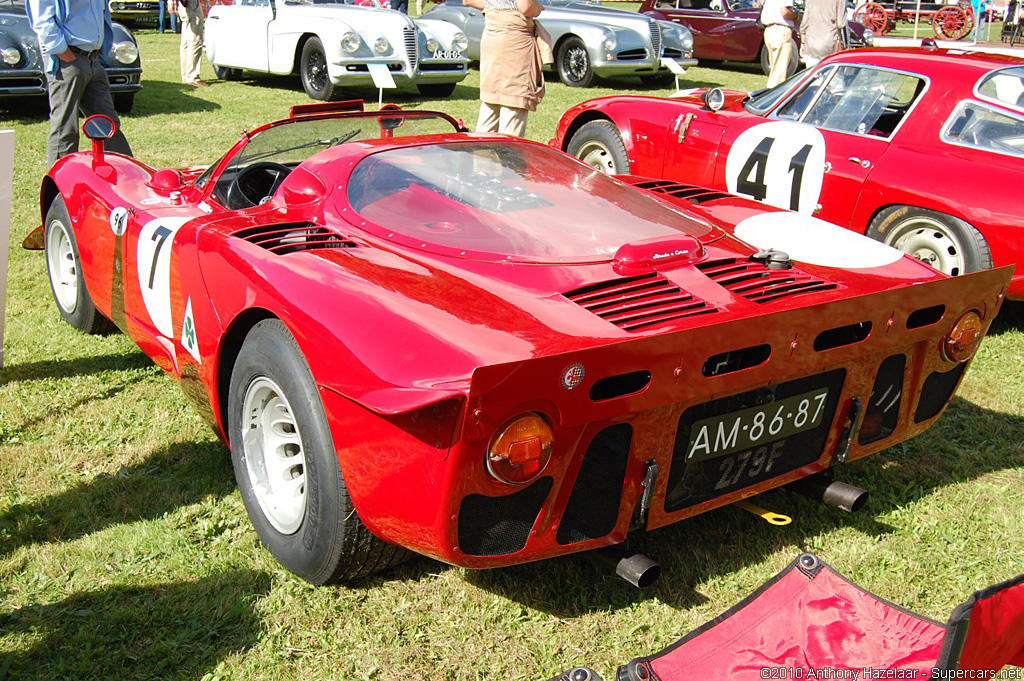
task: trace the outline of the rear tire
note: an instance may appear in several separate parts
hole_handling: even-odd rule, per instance
[[[248,514],[258,536],[283,567],[313,584],[357,580],[398,564],[411,555],[406,550],[374,537],[361,521],[347,491],[316,384],[294,338],[281,321],[272,318],[258,323],[249,331],[232,370],[228,400],[229,439],[236,480]]]
[[[324,101],[332,101],[336,95],[337,89],[330,79],[325,52],[321,40],[315,36],[308,39],[303,46],[300,59],[300,76],[303,87],[308,96],[315,100]]]
[[[991,253],[984,237],[972,226],[959,218],[924,208],[902,205],[885,208],[873,219],[866,233],[870,237],[894,247],[947,274],[954,276],[991,268],[993,264]]]
[[[71,326],[87,334],[96,334],[110,331],[113,325],[97,311],[86,288],[82,274],[79,253],[72,224],[63,198],[58,195],[51,204],[47,212],[44,224],[44,248],[51,290],[61,316]]]
[[[455,89],[456,83],[435,83],[433,84],[418,84],[417,88],[421,95],[428,97],[437,99],[450,97]]]
[[[242,75],[242,69],[237,68],[213,65],[213,67],[215,74],[219,79],[227,81],[237,81],[241,79]]]
[[[609,175],[619,175],[630,174],[629,162],[623,141],[616,126],[608,120],[594,120],[583,125],[571,137],[566,149],[569,154],[575,156],[585,163]]]
[[[800,65],[799,48],[794,44],[793,50],[791,51],[790,62],[786,75],[787,79],[796,73]],[[764,75],[769,75],[771,70],[767,46],[762,44],[759,56],[761,65]]]

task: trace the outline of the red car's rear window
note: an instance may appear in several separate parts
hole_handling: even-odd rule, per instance
[[[682,233],[701,238],[713,228],[546,146],[509,140],[500,144],[492,142],[471,142],[416,146],[380,152],[366,157],[354,168],[348,183],[347,200],[358,215],[371,224],[367,227],[384,237],[410,246],[457,256],[492,260],[538,262],[583,262],[609,260],[623,243]]]

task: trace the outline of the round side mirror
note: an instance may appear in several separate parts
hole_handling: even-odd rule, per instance
[[[112,138],[116,131],[117,127],[115,123],[110,117],[100,114],[95,114],[86,118],[83,124],[83,132],[85,136],[91,140],[106,140]]]
[[[713,87],[705,91],[703,95],[703,100],[706,107],[711,110],[717,112],[722,108],[725,102],[725,95],[721,88],[717,87]]]

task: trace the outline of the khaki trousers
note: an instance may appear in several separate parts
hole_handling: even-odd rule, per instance
[[[200,67],[203,45],[204,14],[199,0],[193,0],[187,8],[183,2],[178,2],[178,14],[181,21],[180,66],[182,82],[190,85],[200,78]]]
[[[521,137],[525,137],[528,113],[527,109],[515,108],[482,102],[479,114],[476,132],[496,132]]]
[[[767,85],[770,88],[779,84],[786,79],[794,45],[792,29],[788,26],[775,24],[767,27],[764,32],[765,45],[768,50],[770,69]]]

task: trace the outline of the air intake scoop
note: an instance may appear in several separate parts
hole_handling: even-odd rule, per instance
[[[681,234],[637,241],[623,245],[616,252],[613,263],[614,270],[620,274],[632,274],[669,269],[694,261],[703,255],[703,249],[697,238]]]

